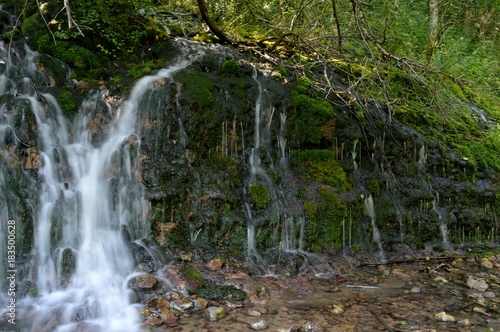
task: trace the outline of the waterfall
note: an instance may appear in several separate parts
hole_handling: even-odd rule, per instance
[[[381,258],[382,263],[387,261],[382,245],[380,232],[376,224],[376,220],[374,206],[374,202],[373,198],[371,194],[369,194],[364,200],[364,212],[371,220],[371,224],[373,235],[373,240],[377,245],[379,249],[379,253]]]
[[[171,66],[160,70],[156,75],[144,77],[136,83],[128,99],[116,109],[108,105],[113,119],[108,129],[100,124],[105,132],[101,141],[97,143],[91,128],[96,103],[106,101],[108,92],[104,91],[83,103],[72,122],[65,118],[55,98],[50,93],[41,93],[35,88],[38,83],[35,79],[38,75],[36,65],[37,53],[27,50],[24,58],[15,54],[13,62],[7,64],[6,75],[1,75],[2,89],[21,101],[26,101],[36,119],[39,157],[38,178],[40,185],[37,207],[34,212],[34,261],[32,265],[38,292],[38,297],[24,299],[21,303],[24,311],[23,322],[18,322],[24,330],[43,328],[53,331],[72,331],[84,328],[101,331],[139,331],[140,324],[136,305],[131,304],[127,287],[127,279],[134,271],[134,262],[124,233],[128,233],[134,239],[147,236],[149,228],[145,219],[147,203],[144,198],[142,185],[138,182],[140,137],[136,123],[141,103],[155,87],[154,82],[160,79],[169,79],[173,74],[189,65],[203,53],[192,47],[190,55]],[[0,206],[3,220],[6,208]],[[0,183],[3,194],[3,176]],[[2,128],[8,125],[3,121]]]

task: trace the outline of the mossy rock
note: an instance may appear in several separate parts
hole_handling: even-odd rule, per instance
[[[313,149],[311,150],[297,150],[292,152],[292,160],[294,164],[299,169],[306,179],[308,179],[324,183],[330,186],[346,190],[350,190],[352,186],[351,182],[349,181],[345,172],[338,162],[335,160],[335,156],[333,150],[325,150]]]
[[[193,291],[203,288],[205,284],[205,280],[201,275],[196,269],[189,265],[185,265],[181,268],[181,272],[184,277],[189,284],[189,288]]]
[[[180,99],[187,104],[193,104],[206,112],[214,106],[215,102],[215,98],[213,94],[213,85],[209,77],[205,74],[193,67],[191,67],[177,73],[175,76],[176,81],[182,84],[182,88],[183,90]]]
[[[200,297],[210,300],[220,300],[218,299],[235,300],[240,301],[245,300],[247,296],[245,292],[233,286],[220,286],[213,283],[209,283],[205,288],[199,290],[197,293]]]

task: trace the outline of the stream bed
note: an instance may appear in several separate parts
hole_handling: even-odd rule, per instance
[[[353,261],[347,258],[321,257],[322,264],[318,264],[307,272],[296,275],[272,275],[253,277],[243,271],[249,271],[247,263],[231,263],[222,260],[215,269],[212,261],[205,265],[190,263],[206,278],[219,281],[223,285],[234,285],[244,290],[248,296],[244,302],[229,298],[207,302],[205,309],[186,312],[175,318],[151,325],[146,319],[146,331],[248,331],[255,330],[278,331],[484,331],[500,331],[499,293],[500,289],[500,255],[496,254],[480,258],[447,253],[436,256],[409,257],[405,256],[384,263],[355,263],[359,266],[353,266]],[[172,276],[175,265],[164,269],[166,275]]]

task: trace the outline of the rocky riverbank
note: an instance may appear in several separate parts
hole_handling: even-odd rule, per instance
[[[247,262],[235,262],[225,259],[214,259],[206,263],[195,262],[166,266],[154,275],[148,274],[136,277],[131,282],[139,301],[146,305],[141,311],[145,331],[249,331],[253,330],[310,332],[329,331],[497,331],[500,327],[499,295],[500,289],[500,258],[499,247],[490,247],[478,255],[475,247],[452,253],[422,252],[418,253],[402,252],[389,258],[388,263],[371,262],[369,258],[297,255],[304,268],[302,272],[295,274],[274,274],[279,269],[276,265],[265,270]]]

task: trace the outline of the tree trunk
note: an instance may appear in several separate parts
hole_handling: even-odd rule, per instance
[[[219,39],[221,43],[228,44],[232,44],[232,42],[211,20],[209,16],[207,8],[204,0],[197,0],[198,7],[200,11],[202,18],[205,22],[209,28]]]
[[[433,55],[435,46],[437,42],[437,40],[439,29],[439,9],[438,0],[429,0],[429,19],[428,30],[429,46],[428,61],[430,61]]]
[[[336,1],[334,0],[332,0],[333,13],[336,23],[337,30],[338,36],[338,42],[339,52],[343,53],[342,52],[342,37],[340,27],[340,23],[336,6]]]

